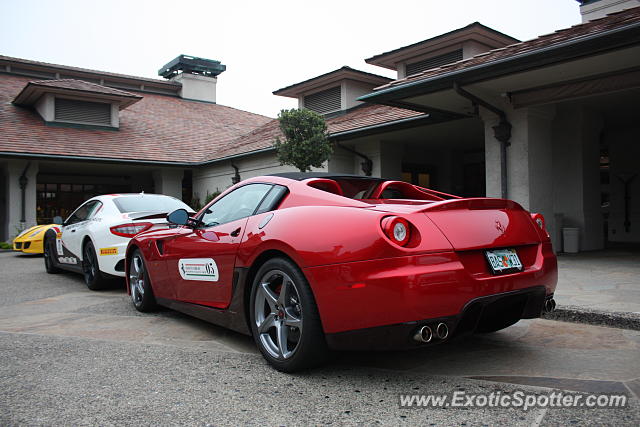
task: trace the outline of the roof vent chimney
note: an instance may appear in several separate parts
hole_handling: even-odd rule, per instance
[[[226,66],[215,60],[205,59],[187,55],[179,55],[160,69],[157,74],[169,80],[182,84],[180,96],[185,99],[216,103],[216,90],[217,76],[226,70]]]
[[[582,16],[582,22],[584,23],[604,17],[609,14],[640,6],[640,0],[577,0],[580,4],[580,12]]]

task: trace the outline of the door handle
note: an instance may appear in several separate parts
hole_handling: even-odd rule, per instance
[[[231,232],[230,234],[232,237],[236,237],[240,234],[241,228],[237,228],[237,229]]]
[[[74,229],[70,231],[73,233],[74,233],[77,231]]]

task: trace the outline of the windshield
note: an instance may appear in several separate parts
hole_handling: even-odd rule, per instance
[[[172,197],[161,195],[146,195],[142,194],[140,195],[130,196],[114,198],[113,201],[121,213],[136,212],[156,212],[169,213],[177,209],[184,209],[190,212],[195,212],[190,207],[181,201]]]

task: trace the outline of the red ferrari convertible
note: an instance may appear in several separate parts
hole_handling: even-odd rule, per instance
[[[172,227],[141,233],[130,241],[126,256],[127,287],[136,309],[147,312],[159,304],[252,336],[264,357],[277,369],[289,372],[320,364],[332,350],[415,348],[435,344],[470,333],[497,331],[525,318],[535,318],[555,307],[553,296],[557,280],[557,265],[542,215],[529,213],[513,201],[488,198],[462,198],[402,182],[368,177],[317,173],[289,173],[248,179],[230,188],[191,218],[184,209],[167,215]]]

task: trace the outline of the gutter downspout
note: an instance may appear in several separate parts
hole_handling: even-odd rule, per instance
[[[241,179],[239,172],[239,168],[233,163],[231,163],[231,165],[235,172],[234,176],[231,178],[233,186],[234,185],[238,183],[242,180]]]
[[[21,219],[20,221],[23,225],[26,221],[26,188],[28,184],[28,179],[26,175],[31,163],[32,162],[28,162],[19,179],[19,184],[21,191]]]
[[[511,132],[512,126],[508,120],[505,112],[498,108],[474,95],[460,87],[458,83],[454,83],[453,87],[457,94],[471,101],[475,106],[480,105],[499,116],[500,120],[499,124],[493,127],[494,132],[494,136],[501,144],[501,154],[500,158],[501,168],[501,197],[504,199],[508,198],[508,185],[507,181],[508,177],[507,172],[507,148],[510,144]]]
[[[353,149],[343,146],[339,142],[335,142],[336,146],[342,149],[358,156],[364,160],[361,164],[362,170],[366,176],[372,176],[372,171],[373,163],[371,159],[365,155]]]

